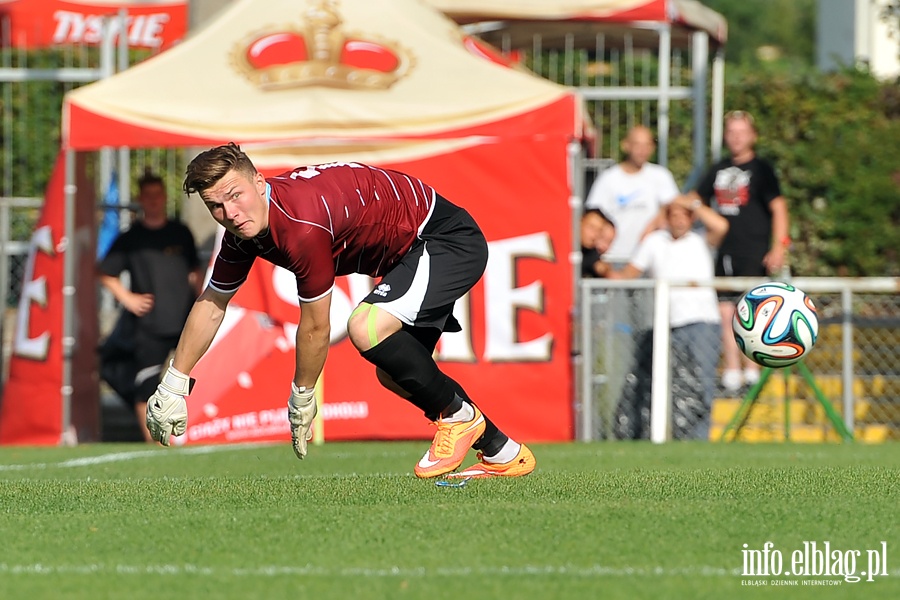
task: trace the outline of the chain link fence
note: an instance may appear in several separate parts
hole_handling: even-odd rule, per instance
[[[711,333],[655,327],[660,313],[656,299],[668,295],[657,282],[647,279],[628,281],[585,280],[580,283],[576,352],[578,437],[583,440],[652,439],[656,441],[675,439],[818,442],[841,441],[844,427],[858,441],[874,443],[900,439],[900,282],[894,279],[795,278],[793,284],[807,292],[817,305],[820,329],[817,344],[800,366],[775,370],[759,385],[728,394],[720,384],[720,344]],[[736,278],[669,285],[709,285],[734,291],[749,289],[763,280]],[[661,343],[666,352],[654,354],[654,347]],[[730,331],[731,323],[720,325]]]

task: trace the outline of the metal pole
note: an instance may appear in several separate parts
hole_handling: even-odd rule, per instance
[[[694,172],[698,172],[706,167],[706,132],[708,115],[706,97],[707,99],[708,49],[708,35],[704,32],[694,32],[692,38],[693,110],[693,166]]]
[[[711,111],[711,155],[712,161],[718,161],[721,157],[723,137],[724,93],[724,49],[719,47],[716,52],[713,62],[712,100]]]
[[[3,138],[3,147],[4,151],[2,173],[2,187],[0,187],[0,194],[11,197],[14,193],[13,186],[13,135],[7,133]],[[13,132],[14,126],[12,103],[12,86],[0,76],[0,82],[4,83],[3,88],[3,97],[2,101],[5,108],[2,112],[3,127],[5,132]],[[0,22],[0,32],[3,40],[11,40],[11,19],[3,18]],[[12,61],[11,52],[5,51],[2,54],[2,67],[0,71],[19,71],[11,69]],[[4,51],[8,49],[7,45],[3,47]]]
[[[131,199],[130,148],[122,147],[118,149],[119,203],[122,208],[119,213],[120,219],[120,227],[130,226],[130,219],[126,207],[130,205]],[[127,30],[128,11],[124,8],[120,8],[118,13],[119,29],[117,65],[118,72],[126,70],[129,65],[129,48]]]
[[[589,295],[582,291],[580,286],[582,258],[580,240],[580,224],[583,203],[584,169],[583,153],[580,143],[574,141],[567,144],[570,189],[569,204],[571,219],[571,231],[572,239],[570,253],[570,260],[572,283],[572,306],[570,312],[573,373],[582,377],[582,382],[590,380],[585,365],[589,365],[581,355],[589,344],[589,337],[578,335],[582,330],[581,326],[587,318],[589,308],[584,301],[579,302],[580,297]],[[587,388],[576,384],[573,388],[575,406],[581,406],[581,440],[586,441],[590,439],[590,429],[584,429],[590,426],[590,406],[592,402],[592,394],[585,392]],[[576,97],[576,101],[580,101],[580,97]]]
[[[5,344],[5,325],[7,308],[9,284],[9,252],[8,243],[10,236],[9,199],[3,197],[0,201],[0,242],[2,246],[0,250],[0,397],[7,378],[7,374],[3,367],[6,363]]]
[[[593,388],[593,366],[594,362],[593,351],[593,342],[591,334],[592,308],[592,290],[584,286],[580,286],[580,316],[581,354],[575,356],[579,359],[576,363],[577,373],[580,377],[580,396],[579,400],[580,412],[580,440],[586,442],[591,441],[593,426],[592,419],[594,411],[593,402],[594,395]]]
[[[113,75],[115,71],[115,37],[118,24],[116,18],[104,18],[102,32],[102,38],[100,48],[100,79],[105,79]],[[100,148],[99,155],[100,164],[99,169],[101,194],[105,194],[109,188],[112,177],[113,165],[112,149],[108,147]]]
[[[849,432],[855,433],[854,397],[853,390],[854,371],[853,348],[852,302],[853,298],[852,290],[845,285],[841,290],[842,310],[842,399],[844,423]]]
[[[671,27],[665,26],[660,29],[659,50],[659,87],[657,136],[658,140],[658,163],[663,166],[667,166],[668,162],[669,111],[670,103],[669,89],[671,82]]]
[[[654,297],[652,373],[651,394],[651,441],[658,444],[667,441],[669,437],[669,422],[670,418],[669,385],[670,381],[669,360],[669,346],[670,328],[669,323],[670,285],[668,281],[658,279],[655,284]]]
[[[60,443],[77,441],[69,437],[71,424],[71,403],[73,391],[72,382],[72,362],[75,344],[75,295],[76,291],[75,280],[76,261],[75,228],[75,207],[77,187],[75,183],[75,152],[70,149],[65,151],[64,223],[64,235],[62,242],[64,257],[63,303],[62,362],[62,435]]]

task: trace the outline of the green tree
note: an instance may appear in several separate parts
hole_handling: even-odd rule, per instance
[[[792,217],[792,262],[796,273],[806,275],[876,276],[900,274],[898,251],[900,247],[900,170],[895,159],[900,153],[900,102],[896,85],[882,83],[863,70],[849,70],[834,74],[822,74],[812,70],[796,73],[757,68],[733,69],[726,87],[726,106],[747,109],[756,116],[761,135],[757,150],[760,155],[773,161],[780,176],[784,195],[788,198]]]
[[[730,64],[757,64],[773,57],[760,52],[761,48],[773,49],[780,55],[779,59],[789,64],[813,64],[815,56],[815,39],[817,8],[817,0],[704,0],[703,4],[723,15],[728,23],[728,40],[726,48],[726,61]]]

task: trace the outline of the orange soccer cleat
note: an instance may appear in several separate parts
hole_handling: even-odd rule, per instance
[[[481,462],[475,464],[462,471],[448,475],[448,478],[482,478],[502,476],[509,477],[517,477],[527,475],[534,470],[536,463],[533,453],[526,445],[520,443],[520,450],[514,459],[505,463],[491,463],[484,460],[482,453],[478,453],[478,458]]]
[[[473,443],[483,435],[486,425],[483,415],[477,407],[472,405],[474,412],[472,419],[460,422],[447,422],[440,419],[435,422],[438,429],[431,446],[414,468],[415,475],[420,478],[427,478],[436,477],[454,470],[459,467]]]

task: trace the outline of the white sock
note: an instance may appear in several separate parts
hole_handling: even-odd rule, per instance
[[[740,370],[736,369],[725,369],[722,374],[722,386],[728,391],[734,391],[740,388],[742,383],[742,374]]]
[[[440,419],[444,422],[461,422],[473,420],[475,414],[473,406],[466,401],[462,401],[462,407],[450,416]]]
[[[499,452],[491,456],[483,456],[484,462],[499,464],[510,462],[517,456],[521,447],[520,444],[509,438]]]
[[[760,377],[760,370],[752,368],[745,368],[743,372],[743,382],[749,385],[754,385],[759,381]]]

